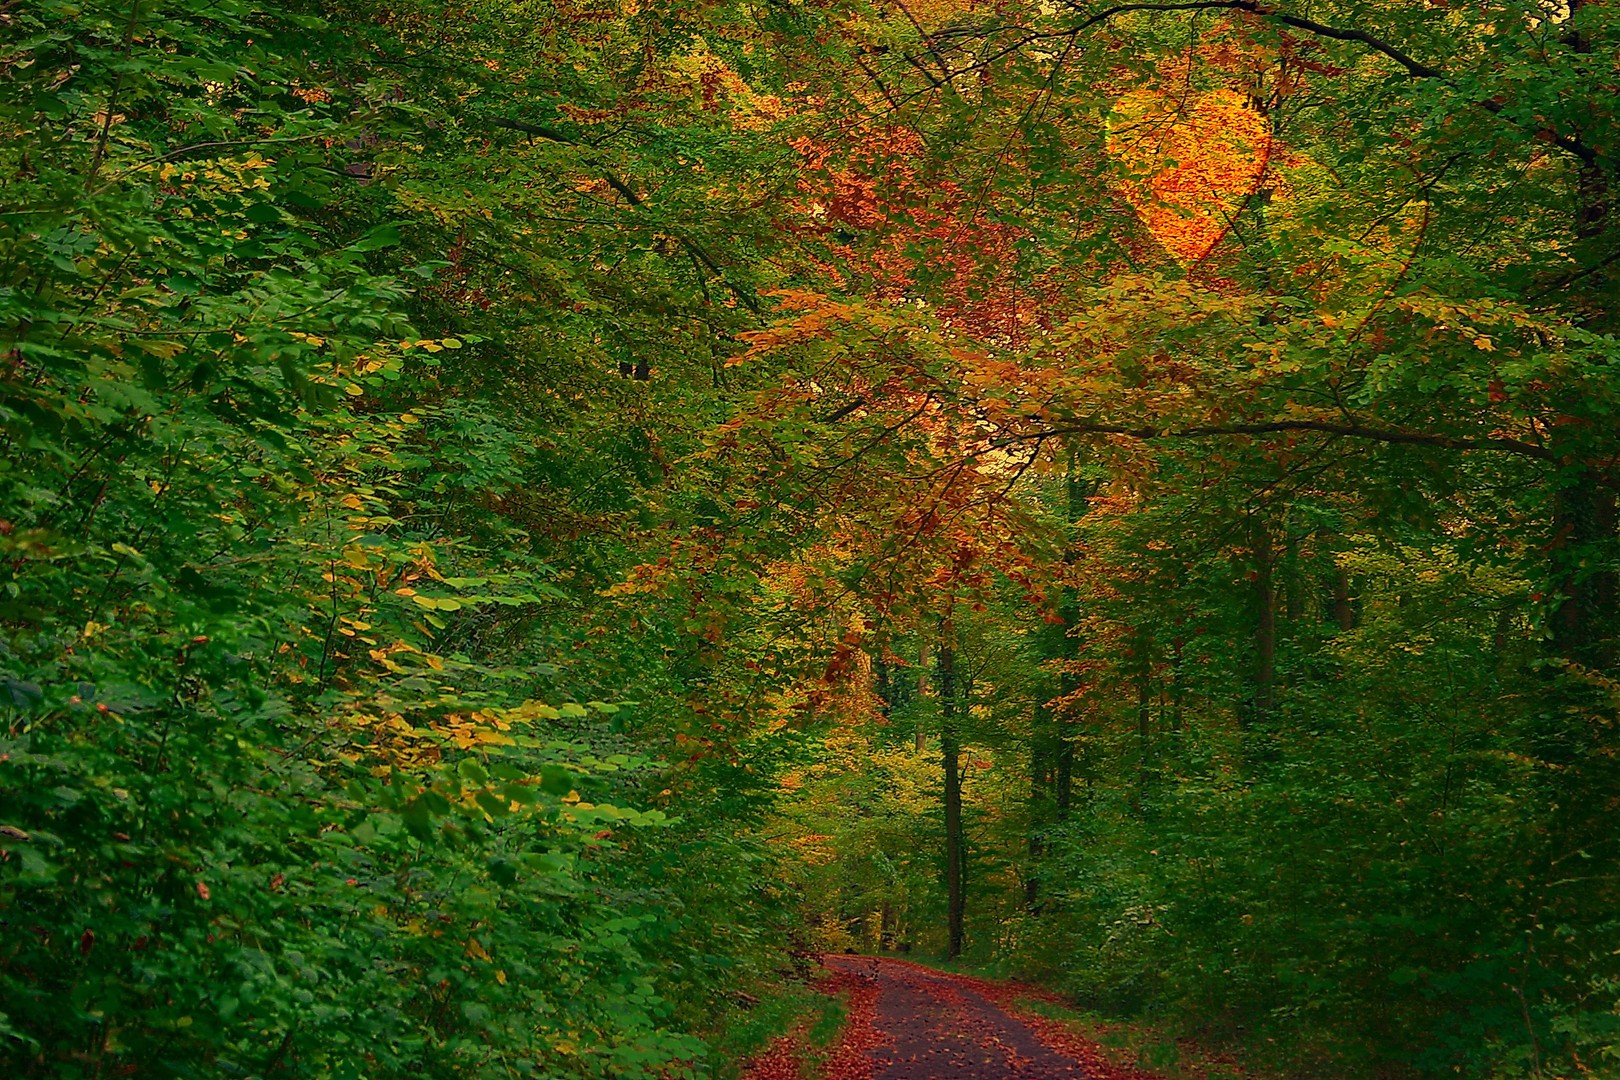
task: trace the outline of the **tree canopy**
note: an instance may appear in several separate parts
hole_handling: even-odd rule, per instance
[[[907,950],[1023,975],[1096,1010],[1233,1050],[1258,1076],[1620,1076],[1620,326],[1620,11],[1608,0],[1211,0],[1117,4],[958,0],[407,0],[36,0],[0,6],[0,1059],[13,1076],[721,1077],[812,1007],[794,978],[807,951]]]

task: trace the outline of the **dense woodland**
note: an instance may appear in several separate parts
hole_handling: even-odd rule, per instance
[[[902,950],[1022,975],[1104,1015],[1152,1022],[1279,1077],[1620,1077],[1620,576],[1615,492],[1620,488],[1620,9],[1608,0],[1039,0],[6,0],[0,22],[0,1072],[15,1077],[714,1077],[793,1020],[795,967],[814,950]]]

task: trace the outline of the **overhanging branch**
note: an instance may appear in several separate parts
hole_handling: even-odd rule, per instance
[[[730,280],[718,263],[699,243],[681,231],[672,228],[668,231],[687,253],[721,281],[732,294],[751,312],[759,314],[761,309],[758,297]],[[580,140],[552,127],[501,117],[483,117],[490,125],[569,145],[585,146]],[[646,205],[645,200],[635,189],[612,171],[598,163],[593,163],[605,182],[634,208],[640,209]]]
[[[1452,435],[1377,426],[1353,420],[1322,420],[1301,418],[1295,419],[1212,425],[1163,426],[1084,421],[1074,421],[1023,432],[1010,433],[990,441],[991,449],[1064,435],[1109,435],[1144,441],[1275,435],[1295,432],[1322,434],[1394,445],[1414,445],[1455,452],[1491,451],[1558,465],[1580,466],[1584,482],[1620,491],[1620,476],[1615,472],[1620,456],[1611,456],[1607,461],[1577,458],[1536,443],[1505,437]]]
[[[1434,80],[1454,85],[1446,70],[1416,59],[1398,47],[1364,30],[1337,27],[1280,11],[1257,0],[1187,0],[1179,3],[1135,3],[1117,4],[1091,14],[1078,24],[1059,32],[1033,35],[999,54],[1021,47],[1032,39],[1056,36],[1075,36],[1095,25],[1120,15],[1138,12],[1167,12],[1213,10],[1241,11],[1320,37],[1363,45],[1395,62],[1412,78]],[[1577,158],[1588,166],[1598,166],[1598,153],[1578,138],[1543,129],[1534,134]],[[1504,104],[1493,100],[1474,100],[1474,105],[1504,119],[1518,128],[1525,126],[1504,114]],[[1079,5],[1071,2],[1070,6],[1079,10]]]
[[[1516,439],[1495,437],[1465,437],[1376,427],[1355,422],[1297,419],[1249,423],[1176,427],[1134,426],[1119,424],[1080,422],[1041,430],[1040,436],[1075,434],[1111,434],[1142,440],[1262,435],[1295,432],[1312,432],[1396,444],[1422,445],[1451,450],[1490,450],[1554,462],[1561,458],[1546,447]]]

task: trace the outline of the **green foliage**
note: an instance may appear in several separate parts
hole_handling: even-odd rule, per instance
[[[617,537],[580,537],[513,493],[546,492],[576,520],[632,510],[658,469],[614,473],[648,448],[643,430],[604,431],[555,387],[581,368],[546,362],[524,310],[552,310],[549,294],[487,316],[428,236],[469,214],[508,243],[520,229],[496,180],[429,204],[419,180],[375,182],[414,154],[418,177],[463,169],[464,159],[408,144],[438,126],[426,88],[388,65],[411,47],[380,12],[149,2],[137,5],[43,4],[9,16],[3,80],[3,321],[0,702],[0,1057],[9,1075],[488,1075],[671,1076],[707,1072],[714,999],[762,975],[773,930],[757,841],[702,821],[725,804],[696,798],[669,812],[667,768],[652,758],[685,703],[656,648],[584,636],[601,582],[631,555]],[[657,315],[624,312],[583,282],[564,285],[604,323],[636,318],[653,335]],[[513,346],[532,360],[492,381],[472,361]],[[510,394],[548,402],[531,413],[511,406]]]
[[[944,777],[961,778],[969,954],[1037,974],[1094,1005],[1230,1044],[1303,1075],[1566,1076],[1620,1070],[1616,958],[1616,410],[1612,5],[1052,5],[676,4],[38,0],[0,12],[0,1058],[16,1076],[692,1076],[720,1074],[804,1013],[786,945],[933,947],[946,941]],[[1203,100],[1249,133],[1225,149],[1126,150],[1134,126],[1189,123]],[[1195,220],[1202,193],[1156,191],[1160,166],[1214,188],[1221,219]]]

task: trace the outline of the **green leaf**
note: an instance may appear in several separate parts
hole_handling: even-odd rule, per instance
[[[571,772],[559,765],[549,764],[543,766],[540,773],[542,790],[549,794],[561,796],[567,794],[576,788],[576,780]]]
[[[488,789],[484,789],[475,794],[474,799],[478,806],[492,817],[501,817],[510,813],[510,804]]]
[[[390,223],[374,227],[363,237],[352,244],[351,249],[356,251],[367,252],[378,250],[398,245],[402,241],[399,225]]]

